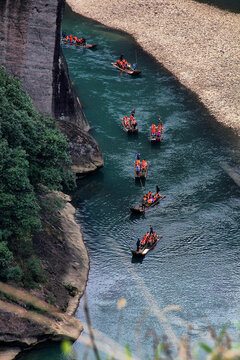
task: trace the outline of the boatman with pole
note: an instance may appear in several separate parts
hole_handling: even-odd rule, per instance
[[[140,240],[139,237],[136,243],[137,249],[137,253],[139,250],[140,244]]]

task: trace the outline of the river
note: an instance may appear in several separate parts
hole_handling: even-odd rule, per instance
[[[197,1],[219,7],[220,8],[225,10],[225,9],[229,10],[233,12],[239,12],[240,10],[240,5],[239,0],[195,0]]]
[[[239,317],[240,274],[239,253],[239,219],[240,193],[239,188],[223,169],[225,164],[234,167],[239,164],[239,139],[230,131],[217,124],[190,93],[184,88],[150,56],[142,51],[130,37],[74,14],[67,8],[62,29],[80,36],[84,35],[89,43],[99,43],[98,49],[94,51],[63,45],[71,76],[92,129],[91,133],[101,145],[105,162],[105,167],[93,175],[80,181],[74,199],[77,210],[77,219],[81,227],[90,258],[91,264],[86,293],[93,327],[124,345],[130,344],[131,350],[142,359],[146,359],[146,353],[152,354],[152,334],[153,328],[161,336],[166,330],[156,315],[157,310],[172,305],[179,305],[181,310],[168,313],[168,321],[179,338],[186,330],[186,324],[193,324],[193,341],[202,337],[205,325],[210,324],[218,330],[225,324],[233,324]],[[144,235],[151,225],[163,237],[154,250],[149,253],[142,262],[132,262],[131,249],[135,247],[136,238]],[[166,198],[157,206],[141,217],[131,216],[129,207],[138,203],[145,191],[154,191],[157,184]],[[136,61],[143,74],[135,78],[120,73],[110,65],[122,53],[131,63]],[[133,165],[137,151],[150,163],[148,177],[145,184],[135,184]],[[136,108],[136,116],[139,126],[139,136],[129,136],[121,129],[120,118],[125,114],[129,114],[132,108]],[[59,346],[53,345],[25,355],[22,359],[40,360],[61,359]],[[164,136],[161,146],[151,146],[148,137],[149,126],[161,115],[164,127]],[[127,300],[127,306],[119,312],[116,304],[121,297]],[[85,322],[81,302],[75,316]],[[84,350],[82,345],[76,347],[81,359]]]

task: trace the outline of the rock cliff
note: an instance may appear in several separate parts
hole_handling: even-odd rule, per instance
[[[75,125],[83,131],[82,135],[83,137],[81,142],[83,146],[85,137],[88,141],[87,148],[94,147],[94,152],[90,151],[91,156],[86,158],[86,152],[84,152],[84,159],[81,151],[76,155],[76,150],[73,162],[73,166],[75,161],[86,164],[86,167],[82,166],[84,175],[88,172],[88,168],[93,169],[93,153],[96,154],[97,160],[95,164],[94,170],[103,165],[102,153],[98,145],[96,149],[96,141],[88,134],[84,133],[90,129],[90,127],[84,114],[79,100],[72,84],[69,78],[67,65],[61,50],[60,40],[61,32],[61,22],[65,4],[65,0],[40,0],[36,1],[30,0],[0,0],[0,65],[3,65],[10,74],[14,76],[18,76],[22,81],[24,87],[32,99],[36,108],[42,113],[53,116],[57,120],[64,120],[64,124],[71,123],[72,131]],[[76,148],[79,149],[79,137]],[[79,173],[79,167],[77,164],[77,172]],[[75,165],[72,170],[75,171]],[[90,164],[88,167],[88,159]]]

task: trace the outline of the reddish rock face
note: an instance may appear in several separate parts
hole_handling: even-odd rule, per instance
[[[88,130],[89,126],[78,101],[75,92],[69,79],[67,67],[61,50],[60,41],[61,21],[65,3],[64,0],[0,0],[0,64],[5,66],[7,70],[11,75],[19,77],[22,81],[24,88],[29,94],[38,110],[45,114],[73,120],[84,130]]]
[[[72,132],[76,124],[76,132],[78,135],[80,130],[88,131],[90,127],[86,118],[82,110],[81,104],[76,94],[68,73],[67,65],[61,49],[60,41],[61,23],[65,2],[65,0],[0,0],[0,65],[4,65],[6,69],[11,75],[19,77],[22,81],[23,86],[30,96],[34,103],[36,109],[45,114],[50,115],[66,124],[71,123]],[[95,140],[88,134],[82,133],[82,148],[87,138],[87,146],[94,150],[85,155],[79,147],[79,153],[75,152],[73,161],[73,165],[84,162],[85,166],[81,171],[85,174],[93,170],[92,163],[94,157],[96,156],[96,168],[103,166],[102,153]],[[79,166],[75,172],[79,173]]]
[[[55,35],[60,29],[60,24],[58,25],[56,20],[64,5],[63,0],[38,0],[37,2],[32,0],[1,0],[0,5],[0,30],[1,42],[0,63],[5,66],[8,72],[13,75],[21,78],[24,87],[31,97],[37,109],[46,114],[52,114],[52,105],[53,89],[52,82],[54,75],[54,62],[56,43],[59,37]]]

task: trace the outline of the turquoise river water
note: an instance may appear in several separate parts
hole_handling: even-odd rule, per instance
[[[239,243],[240,237],[239,220],[240,192],[238,187],[222,168],[225,163],[234,166],[239,164],[239,140],[233,133],[216,124],[192,95],[147,54],[142,51],[130,37],[78,16],[67,9],[62,29],[78,36],[84,34],[89,43],[99,43],[96,51],[85,50],[63,45],[63,49],[68,63],[70,74],[83,105],[84,111],[92,128],[91,132],[103,149],[105,167],[90,177],[79,181],[74,200],[77,210],[77,216],[90,257],[91,265],[86,293],[91,316],[92,326],[123,345],[129,344],[133,352],[142,359],[152,354],[152,334],[154,330],[160,335],[169,331],[157,315],[158,310],[171,305],[179,305],[181,310],[167,312],[167,321],[178,337],[186,332],[186,324],[193,324],[193,341],[203,337],[205,325],[210,324],[220,330],[225,323],[231,325],[240,318],[240,282]],[[135,247],[136,238],[144,235],[150,225],[164,237],[142,262],[133,262],[130,249]],[[138,203],[145,191],[154,190],[157,183],[166,198],[157,206],[141,217],[131,216],[129,207]],[[110,65],[122,53],[131,63],[136,61],[143,74],[135,78],[120,73]],[[63,358],[57,345],[52,345],[24,355],[23,360],[55,360]],[[149,173],[145,184],[135,184],[133,165],[137,151],[150,163]],[[129,137],[121,128],[120,119],[124,114],[128,114],[134,106],[139,126],[139,136]],[[151,146],[147,136],[149,127],[160,115],[164,125],[164,136],[161,146]],[[126,307],[119,312],[116,304],[121,297],[127,300]],[[84,347],[79,341],[75,347],[80,359],[83,359]],[[85,322],[81,301],[75,316]]]

